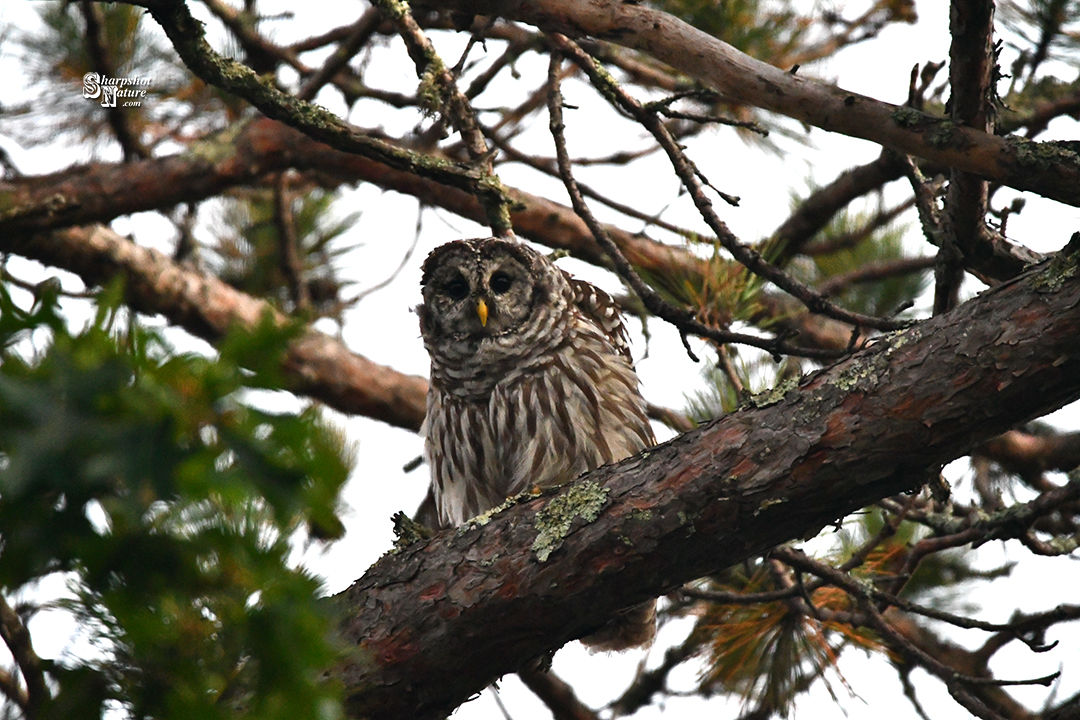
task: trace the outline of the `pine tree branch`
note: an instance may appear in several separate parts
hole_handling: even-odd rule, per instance
[[[361,131],[320,106],[308,103],[280,90],[272,83],[261,78],[249,67],[216,53],[206,41],[201,24],[191,16],[184,2],[177,0],[147,0],[130,3],[147,8],[165,32],[186,66],[200,79],[246,100],[271,118],[279,120],[337,149],[375,159],[396,169],[403,170],[461,189],[477,197],[486,207],[501,208],[504,202],[504,193],[498,181],[479,167],[465,167],[437,160],[431,156],[406,150]]]
[[[872,141],[904,154],[915,155],[942,166],[952,167],[1021,190],[1029,190],[1070,205],[1080,205],[1080,156],[1056,143],[1037,143],[1014,137],[1005,139],[911,109],[889,104],[785,71],[746,56],[725,43],[645,3],[598,0],[586,3],[569,0],[457,0],[439,4],[519,21],[573,37],[590,36],[644,52],[719,92],[727,100],[770,110],[822,129]]]
[[[339,598],[350,616],[342,628],[357,652],[342,672],[351,716],[375,718],[440,717],[495,678],[594,629],[615,611],[669,591],[690,580],[760,554],[782,542],[814,535],[822,527],[879,499],[917,488],[948,462],[1002,431],[1080,397],[1080,234],[1065,254],[936,318],[885,338],[826,370],[806,378],[778,400],[734,413],[621,463],[596,470],[570,486],[519,499],[507,509],[388,554]],[[544,524],[559,508],[566,523]]]

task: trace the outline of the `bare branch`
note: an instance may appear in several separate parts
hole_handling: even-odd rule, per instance
[[[993,85],[996,59],[992,41],[994,6],[993,0],[951,0],[950,27],[952,40],[950,50],[950,118],[959,126],[969,127],[984,132],[993,132],[995,110],[992,103],[997,94]],[[964,257],[975,254],[977,247],[984,245],[980,238],[986,234],[985,217],[988,197],[987,184],[983,179],[955,168],[951,172],[945,207],[946,213],[935,272],[934,314],[947,311],[958,302],[960,285],[963,278]]]
[[[1052,143],[1035,143],[1015,138],[1004,139],[908,108],[895,106],[768,65],[744,55],[722,41],[644,3],[598,0],[587,4],[569,0],[456,0],[441,5],[468,7],[472,12],[496,15],[533,24],[545,30],[576,36],[588,35],[642,51],[683,72],[723,95],[728,100],[771,110],[822,129],[869,140],[899,152],[919,156],[941,166],[953,167],[1021,190],[1028,190],[1071,205],[1080,205],[1080,160],[1065,147]]]
[[[572,687],[553,673],[534,669],[519,671],[518,675],[524,684],[540,698],[552,713],[554,720],[598,720],[599,716],[591,709],[578,699]]]
[[[869,262],[851,271],[829,277],[816,286],[816,290],[824,296],[829,297],[841,293],[853,284],[874,282],[894,277],[923,271],[934,266],[936,262],[935,257],[916,257],[874,262]]]
[[[865,165],[849,168],[827,185],[816,190],[799,204],[798,208],[772,233],[772,240],[775,245],[777,255],[774,262],[782,266],[794,255],[805,251],[807,243],[834,217],[837,212],[848,205],[855,199],[880,188],[886,184],[903,176],[904,166],[896,154],[890,151],[883,151],[879,157]]]
[[[338,149],[376,159],[394,168],[411,172],[466,191],[481,199],[487,207],[501,207],[504,201],[501,184],[478,168],[466,168],[436,160],[432,157],[407,151],[364,133],[323,108],[305,102],[276,88],[272,83],[263,82],[249,67],[221,56],[207,44],[201,24],[192,17],[184,3],[161,0],[148,0],[137,4],[147,7],[166,33],[186,65],[201,79],[247,100],[269,117],[297,128],[312,137]]]
[[[311,307],[310,291],[304,275],[292,206],[293,198],[289,189],[289,175],[285,171],[276,175],[273,190],[274,214],[278,243],[278,259],[281,272],[290,291],[295,308],[302,313],[308,312]]]
[[[559,170],[576,212],[584,220],[596,239],[606,251],[619,276],[632,288],[650,312],[678,328],[683,338],[686,351],[693,360],[698,360],[685,340],[687,334],[692,333],[722,343],[735,342],[761,348],[773,354],[791,354],[812,357],[837,357],[837,353],[808,348],[792,347],[780,340],[771,340],[711,327],[697,320],[693,312],[686,308],[676,307],[662,298],[643,281],[588,209],[573,177],[563,135],[562,102],[558,79],[558,55],[553,53],[549,74],[549,98],[550,128],[555,141]]]
[[[741,264],[749,270],[800,300],[811,311],[861,327],[867,327],[882,330],[893,330],[908,326],[908,322],[884,320],[845,310],[829,302],[813,290],[768,262],[755,250],[742,244],[716,214],[703,190],[698,173],[681,148],[655,114],[647,111],[633,98],[626,93],[595,63],[594,59],[568,40],[553,34],[553,40],[589,77],[605,97],[611,97],[654,135],[667,154],[677,174],[690,194],[700,214],[715,234],[721,245]]]

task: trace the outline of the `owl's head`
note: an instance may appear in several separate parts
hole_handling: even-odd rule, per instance
[[[418,308],[423,338],[434,363],[457,365],[482,363],[487,365],[521,355],[553,340],[560,340],[572,294],[567,276],[541,254],[518,241],[500,238],[485,238],[450,242],[435,249],[423,264],[423,304]]]

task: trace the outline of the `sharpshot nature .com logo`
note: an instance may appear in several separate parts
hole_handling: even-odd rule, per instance
[[[88,72],[83,77],[83,97],[87,99],[101,99],[100,103],[102,107],[107,108],[123,107],[140,106],[142,101],[146,97],[147,89],[151,83],[151,78],[139,77],[126,78],[102,77],[98,72]]]

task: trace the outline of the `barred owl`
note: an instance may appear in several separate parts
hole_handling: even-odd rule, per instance
[[[546,487],[571,481],[583,473],[624,458],[655,443],[630,357],[627,335],[618,308],[605,292],[564,272],[530,247],[508,239],[488,238],[450,242],[434,250],[423,265],[423,303],[418,309],[423,340],[432,362],[425,425],[425,452],[432,474],[432,490],[441,525],[457,526],[533,486]],[[655,603],[651,602],[626,611],[582,641],[596,650],[620,650],[650,641],[655,629]]]

